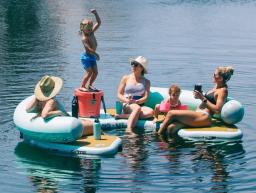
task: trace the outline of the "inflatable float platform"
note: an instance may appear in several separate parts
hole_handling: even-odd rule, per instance
[[[229,98],[223,106],[220,114],[212,118],[212,123],[211,127],[193,128],[183,128],[178,131],[178,134],[181,138],[189,140],[201,140],[205,141],[209,140],[214,141],[226,141],[224,140],[232,141],[236,141],[241,139],[243,135],[242,131],[238,128],[235,124],[242,120],[244,113],[244,109],[240,102],[231,98]],[[107,109],[106,115],[102,109],[101,111],[100,120],[102,129],[105,130],[120,128],[125,128],[127,125],[127,119],[114,119],[115,109]],[[168,98],[168,88],[151,87],[149,98],[145,105],[150,107],[154,109],[155,105],[160,103],[163,99]],[[180,100],[183,105],[187,105],[190,110],[195,110],[198,105],[202,102],[198,99],[195,99],[193,95],[193,91],[186,90],[182,90],[180,97]],[[139,120],[136,125],[136,129],[143,129],[147,132],[154,132],[158,130],[161,124],[161,120],[155,123],[151,120]]]
[[[60,116],[45,120],[40,117],[33,120],[30,119],[36,115],[35,113],[27,113],[25,109],[28,103],[32,98],[32,96],[25,99],[16,107],[13,118],[17,128],[23,136],[25,142],[35,146],[56,151],[77,154],[108,155],[117,153],[121,144],[121,140],[118,136],[101,135],[101,140],[95,140],[91,135],[82,139],[83,128],[80,119],[72,117],[64,117]],[[212,118],[212,124],[210,127],[200,128],[183,128],[178,131],[178,134],[181,138],[189,140],[216,141],[236,141],[241,139],[243,135],[242,131],[238,127],[234,125],[243,119],[244,113],[244,109],[241,103],[231,98],[229,98],[223,106],[220,114]],[[103,131],[122,128],[126,128],[127,124],[127,119],[115,119],[113,115],[115,114],[115,109],[108,109],[106,112],[101,109],[99,120]],[[153,108],[164,99],[168,97],[168,89],[166,88],[151,87],[149,98],[145,105]],[[180,97],[181,103],[188,106],[190,110],[195,110],[201,101],[194,98],[192,91],[182,90]],[[146,132],[155,132],[160,128],[161,121],[155,123],[151,120],[139,120],[136,125],[136,129],[142,129]],[[93,97],[93,101],[98,100]]]
[[[26,107],[30,100],[31,101],[33,96],[30,96],[22,101],[16,108],[13,117],[16,127],[20,132],[25,142],[38,147],[51,150],[56,151],[74,154],[106,155],[112,155],[118,152],[121,145],[121,139],[116,136],[105,135],[101,135],[101,139],[97,140],[92,136],[82,137],[83,129],[81,121],[77,118],[65,116],[59,116],[46,120],[40,117],[33,120],[32,119],[37,113],[26,113]]]

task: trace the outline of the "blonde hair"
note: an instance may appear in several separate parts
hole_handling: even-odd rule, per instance
[[[169,89],[169,95],[172,93],[179,93],[180,95],[181,90],[179,86],[174,84],[170,86]]]
[[[88,19],[85,19],[81,21],[80,24],[80,29],[79,33],[82,33],[85,28],[88,29],[93,27],[93,25],[92,20]]]
[[[226,67],[218,67],[217,70],[219,74],[219,75],[223,77],[223,80],[225,83],[230,80],[230,79],[234,72],[234,70],[232,66],[228,66]]]

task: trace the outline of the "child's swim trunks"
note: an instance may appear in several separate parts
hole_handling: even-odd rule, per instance
[[[93,65],[97,65],[96,60],[96,56],[91,54],[86,53],[82,53],[80,59],[83,66],[85,70],[89,68],[95,66]]]

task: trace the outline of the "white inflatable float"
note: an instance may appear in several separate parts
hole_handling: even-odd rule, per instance
[[[108,135],[101,135],[101,139],[99,140],[95,140],[93,136],[88,136],[82,137],[79,139],[73,142],[67,143],[53,143],[49,142],[30,139],[25,136],[24,139],[25,142],[37,147],[45,149],[56,152],[60,152],[69,154],[74,155],[113,155],[117,153],[121,147],[121,140],[119,137]]]
[[[16,108],[14,114],[13,119],[16,126],[19,131],[25,136],[31,139],[45,141],[49,142],[64,143],[70,142],[74,141],[82,136],[83,128],[81,122],[77,119],[73,117],[58,116],[48,120],[44,120],[43,118],[39,117],[33,120],[31,119],[36,116],[36,113],[27,113],[26,108],[27,104],[32,100],[33,96],[30,96],[22,101]]]
[[[178,131],[178,135],[184,139],[195,140],[216,140],[238,140],[242,138],[242,131],[233,124],[237,123],[243,119],[244,113],[244,109],[240,102],[230,98],[226,102],[223,107],[220,115],[218,115],[213,119],[211,127],[201,128],[184,128]],[[105,129],[125,128],[127,124],[127,119],[115,119],[112,115],[116,113],[114,109],[108,109],[108,113],[106,115],[102,110],[100,120],[102,128]],[[152,87],[151,89],[149,98],[145,105],[154,108],[155,105],[164,99],[168,97],[168,89],[164,88]],[[194,110],[199,105],[201,101],[199,99],[195,99],[192,91],[182,90],[180,97],[181,103],[185,105],[188,105],[189,109]],[[159,129],[160,123],[155,123],[151,120],[138,120],[136,127],[141,129],[145,129],[145,131],[156,131]]]
[[[33,96],[30,96],[22,101],[16,108],[13,117],[13,119],[17,129],[19,130],[23,137],[25,141],[35,146],[56,151],[66,152],[70,153],[81,154],[104,155],[113,154],[117,152],[121,144],[121,140],[119,137],[106,135],[102,135],[100,140],[95,140],[92,136],[82,137],[83,129],[82,122],[78,119],[73,117],[63,116],[59,116],[55,117],[45,120],[43,118],[39,117],[33,120],[32,119],[37,113],[26,113],[26,107],[30,100],[31,101]]]

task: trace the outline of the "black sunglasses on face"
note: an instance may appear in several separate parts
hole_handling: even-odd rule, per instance
[[[131,66],[136,67],[138,67],[140,64],[136,62],[131,62]]]

